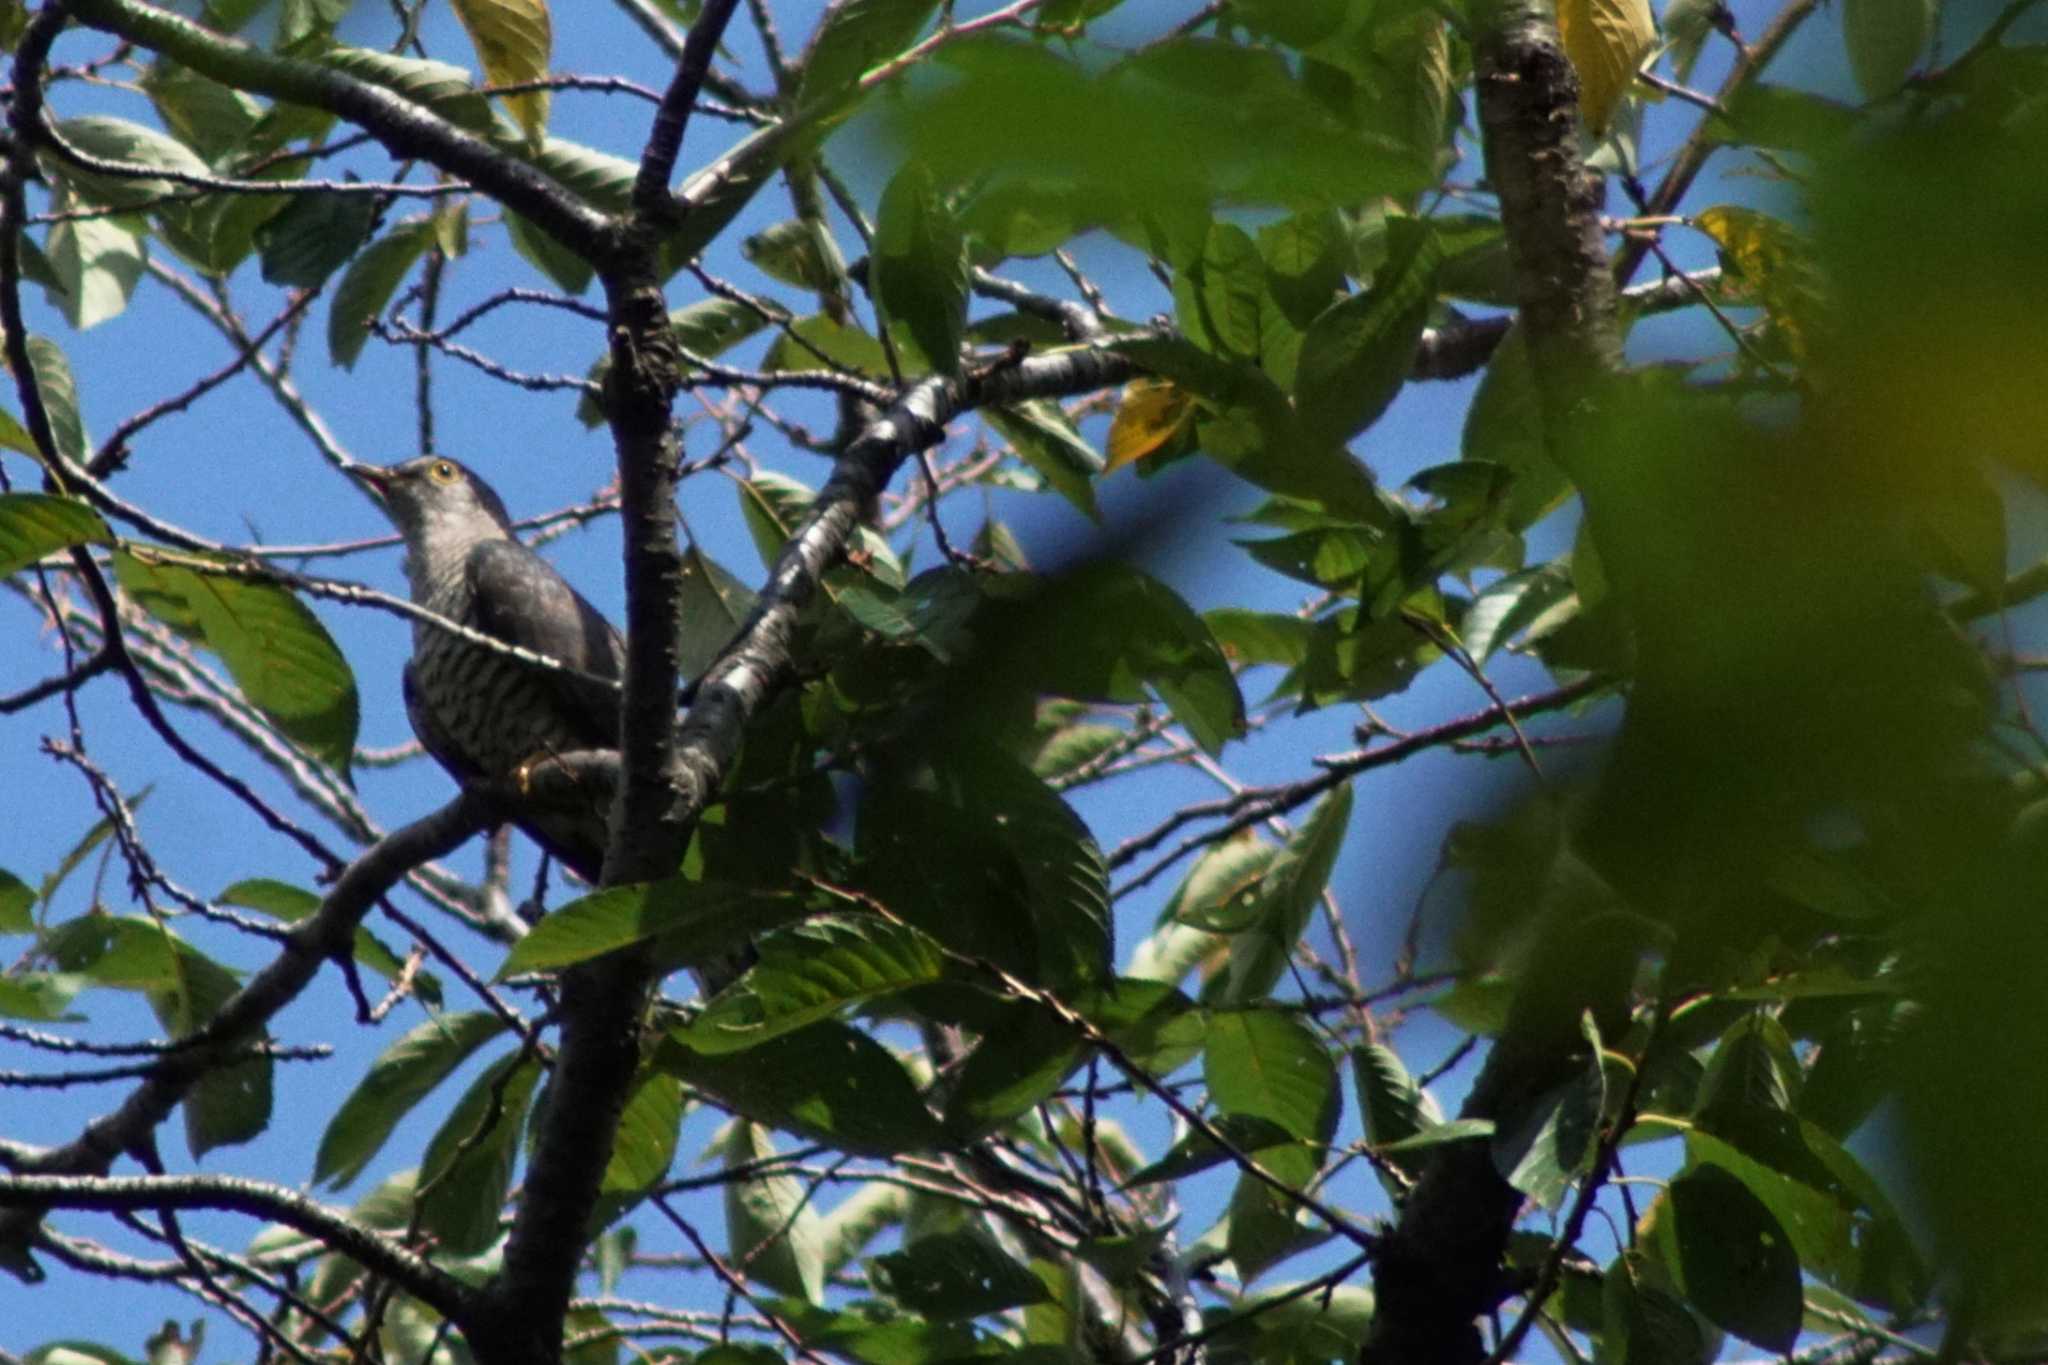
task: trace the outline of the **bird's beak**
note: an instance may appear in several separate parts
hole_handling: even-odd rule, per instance
[[[388,496],[393,479],[393,472],[383,467],[359,463],[352,463],[344,467],[344,472],[363,484],[380,502]]]

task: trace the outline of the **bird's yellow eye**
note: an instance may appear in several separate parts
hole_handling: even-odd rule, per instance
[[[428,469],[428,476],[437,483],[448,484],[454,483],[457,478],[457,469],[451,462],[444,460],[433,462]]]

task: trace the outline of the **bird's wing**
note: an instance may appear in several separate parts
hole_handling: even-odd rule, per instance
[[[467,565],[479,628],[491,636],[555,659],[593,678],[615,680],[624,676],[624,645],[616,629],[539,555],[515,541],[487,541],[472,549]],[[620,697],[617,690],[598,683],[551,673],[548,679],[592,747],[614,747],[618,744]]]

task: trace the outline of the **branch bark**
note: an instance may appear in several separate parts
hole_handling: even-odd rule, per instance
[[[278,955],[229,998],[203,1029],[152,1067],[149,1075],[117,1109],[94,1120],[71,1142],[34,1153],[14,1153],[10,1164],[20,1174],[77,1177],[103,1177],[121,1156],[145,1143],[199,1080],[217,1066],[240,1059],[265,1025],[304,990],[324,962],[352,951],[355,930],[376,902],[412,868],[449,852],[497,818],[486,799],[465,794],[439,810],[384,837],[349,865],[324,899],[319,910],[290,930]],[[0,1220],[0,1248],[24,1248],[44,1210],[36,1201],[18,1201]]]
[[[1608,380],[1620,371],[1622,354],[1615,281],[1605,253],[1600,217],[1603,186],[1580,157],[1576,78],[1548,11],[1539,0],[1495,0],[1478,11],[1475,59],[1487,174],[1499,197],[1519,310],[1541,396],[1545,441],[1551,455],[1585,490],[1589,471],[1585,437],[1593,430]],[[1503,1252],[1523,1198],[1495,1166],[1491,1143],[1456,1143],[1439,1148],[1410,1193],[1375,1265],[1376,1311],[1361,1365],[1477,1365],[1488,1357],[1477,1323],[1512,1293]],[[1463,1116],[1508,1121],[1581,1065],[1580,1013],[1589,1006],[1604,1015],[1624,996],[1627,972],[1618,968],[1619,951],[1601,954],[1568,924],[1552,924],[1526,969],[1512,1012],[1462,1110]]]

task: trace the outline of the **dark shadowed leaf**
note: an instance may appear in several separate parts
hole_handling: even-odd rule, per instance
[[[330,359],[344,369],[352,368],[368,338],[370,322],[384,309],[401,281],[436,239],[433,221],[421,219],[399,225],[362,251],[351,264],[336,287],[330,309],[327,336]]]
[[[976,1317],[1047,1300],[1046,1286],[1028,1269],[1013,1259],[986,1233],[974,1231],[938,1234],[915,1241],[902,1251],[876,1257],[870,1266],[881,1292],[914,1311],[938,1319]]]
[[[1716,1325],[1771,1352],[1786,1352],[1800,1333],[1803,1310],[1799,1261],[1779,1221],[1733,1174],[1713,1165],[1701,1165],[1671,1183],[1664,1203],[1650,1215],[1656,1226],[1655,1247],[1686,1299]]]
[[[742,1053],[701,1053],[687,1045],[688,1030],[673,1030],[655,1055],[657,1064],[725,1106],[757,1122],[865,1155],[882,1156],[932,1148],[945,1138],[901,1063],[869,1035],[836,1020],[826,1020],[767,1041]]]
[[[926,168],[911,162],[888,185],[880,203],[870,261],[870,285],[891,334],[902,347],[906,342],[933,372],[957,373],[968,298],[968,267],[965,232]]]
[[[430,1140],[420,1168],[420,1225],[451,1251],[463,1255],[481,1252],[496,1241],[529,1103],[543,1071],[536,1059],[516,1051],[489,1065],[473,1082]]]
[[[255,238],[261,258],[263,279],[272,284],[302,288],[317,288],[361,247],[376,218],[376,199],[364,194],[293,195],[286,207],[257,229]]]
[[[1407,379],[1433,296],[1441,249],[1432,229],[1421,220],[1399,219],[1389,224],[1389,255],[1374,276],[1371,288],[1332,305],[1309,327],[1293,392],[1305,435],[1314,442],[1343,444],[1372,423],[1388,406]]]
[[[314,1164],[313,1180],[339,1189],[352,1182],[381,1149],[400,1120],[483,1044],[503,1032],[506,1025],[494,1014],[478,1011],[440,1014],[422,1023],[388,1046],[332,1116],[321,1137]]]

